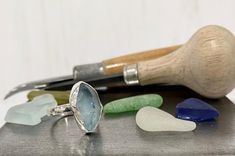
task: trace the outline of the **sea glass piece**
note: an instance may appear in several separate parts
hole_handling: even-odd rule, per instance
[[[163,100],[161,96],[157,94],[145,94],[147,95],[142,95],[125,98],[117,100],[107,103],[104,107],[104,112],[107,113],[118,113],[130,111],[134,111],[138,110],[143,107],[147,106],[160,107],[162,104]]]
[[[70,91],[56,91],[40,90],[34,90],[30,92],[27,95],[29,101],[31,101],[34,97],[46,94],[50,94],[54,96],[55,100],[56,100],[58,105],[66,104],[69,103],[69,99]]]
[[[194,122],[190,121],[183,120],[175,118],[175,117],[168,113],[155,107],[147,106],[148,107],[144,107],[139,110],[136,115],[136,122],[139,128],[140,128],[143,130],[152,132],[159,131],[191,131],[195,129],[196,128],[196,124]]]
[[[47,115],[47,111],[57,105],[57,103],[53,96],[48,94],[46,94],[34,98],[31,102],[27,102],[23,104],[17,105],[9,109],[5,117],[5,121],[11,123],[26,125],[36,125],[40,123],[41,122],[41,118]]]
[[[93,88],[88,84],[84,82],[81,81],[79,82],[73,86],[70,96],[70,103],[76,120],[81,129],[88,133],[94,132],[96,128],[98,125],[102,113],[103,107],[100,101],[98,94],[94,88]]]
[[[195,98],[189,98],[178,104],[177,103],[176,110],[176,117],[180,119],[189,120],[198,122],[212,120],[218,117],[219,115],[219,111],[215,108],[207,103],[199,99]]]

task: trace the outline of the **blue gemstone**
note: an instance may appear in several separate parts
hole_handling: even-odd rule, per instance
[[[98,124],[102,111],[103,106],[102,105],[97,94],[92,87],[84,83],[81,83],[79,89],[79,91],[77,95],[77,99],[76,106],[80,114],[80,119],[83,123],[84,128],[89,132],[94,131]]]
[[[215,108],[207,103],[199,99],[195,98],[189,98],[178,104],[177,103],[176,110],[176,117],[180,119],[195,121],[197,122],[204,121],[212,120],[218,117],[219,115],[219,111]]]

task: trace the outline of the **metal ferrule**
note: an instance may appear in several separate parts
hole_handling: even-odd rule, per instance
[[[135,85],[139,84],[138,74],[137,65],[138,64],[130,64],[132,65],[128,65],[123,68],[123,72],[124,80],[127,85]]]
[[[93,63],[91,64],[79,65],[74,67],[73,70],[73,76],[75,80],[80,81],[86,81],[99,79],[104,78],[107,76],[104,74],[103,65],[102,63]]]

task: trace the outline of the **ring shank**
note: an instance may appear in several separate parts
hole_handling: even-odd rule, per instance
[[[74,114],[71,108],[71,105],[69,104],[65,104],[63,105],[57,106],[53,108],[48,111],[48,116],[69,116]]]

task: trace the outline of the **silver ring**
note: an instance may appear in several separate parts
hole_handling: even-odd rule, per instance
[[[101,102],[100,101],[98,94],[94,88],[88,84],[82,81],[77,82],[72,88],[69,99],[69,104],[65,104],[60,106],[57,106],[49,110],[49,115],[56,116],[54,115],[66,116],[70,115],[74,115],[76,121],[78,125],[81,129],[83,131],[86,133],[90,133],[95,132],[96,129],[98,125],[102,114],[103,106]]]
[[[49,116],[69,116],[74,114],[72,110],[71,111],[71,107],[70,104],[65,104],[63,105],[57,106],[49,110],[48,115]]]

